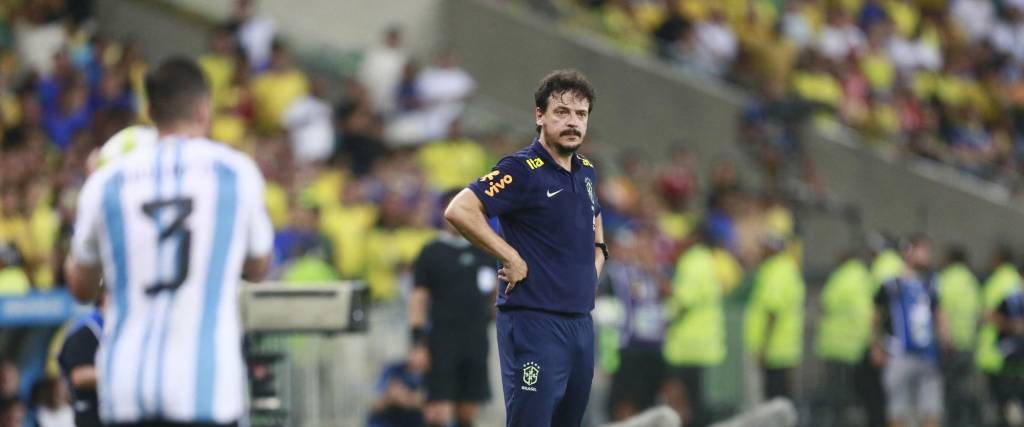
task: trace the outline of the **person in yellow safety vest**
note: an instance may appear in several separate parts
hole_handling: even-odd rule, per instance
[[[725,247],[714,242],[708,242],[715,264],[716,279],[722,287],[723,295],[729,295],[739,287],[742,281],[744,271],[742,266],[733,254]]]
[[[784,252],[785,242],[781,237],[769,236],[764,243],[766,255],[755,276],[752,293],[746,309],[744,336],[747,349],[762,368],[765,398],[792,397],[791,372],[802,360],[805,284],[796,260],[789,253]]]
[[[726,354],[724,319],[722,304],[723,288],[718,279],[714,254],[708,245],[710,238],[707,227],[699,227],[692,237],[692,243],[682,254],[678,260],[673,278],[671,296],[667,303],[667,317],[670,323],[663,347],[664,357],[669,366],[670,378],[668,382],[667,394],[670,405],[678,411],[685,425],[705,426],[710,420],[703,402],[705,369],[721,364]]]
[[[940,306],[949,324],[953,347],[953,351],[944,357],[945,392],[946,420],[950,425],[959,426],[977,425],[980,415],[980,403],[977,399],[979,390],[972,390],[971,379],[974,373],[973,355],[981,305],[981,299],[979,282],[968,266],[967,251],[961,246],[955,245],[950,248],[938,277],[938,293]]]
[[[872,291],[875,287],[873,277],[864,260],[853,251],[843,257],[841,262],[825,282],[820,298],[822,313],[815,346],[816,354],[825,361],[829,380],[828,407],[824,415],[828,420],[818,420],[827,425],[844,425],[847,410],[853,402],[853,392],[857,366],[862,360],[870,343],[871,325],[873,313]]]
[[[1008,400],[1001,391],[1008,380],[1001,372],[1004,364],[1004,358],[997,345],[999,332],[996,324],[994,314],[1007,296],[1022,289],[1022,277],[1013,262],[1013,252],[1007,245],[1001,245],[996,248],[992,262],[993,271],[986,280],[982,289],[982,306],[984,323],[978,336],[978,346],[975,356],[975,361],[979,369],[986,375],[992,395],[996,397],[1000,415],[1003,416]]]
[[[898,252],[893,247],[886,247],[879,252],[874,259],[871,266],[872,273],[875,279],[876,288],[882,284],[899,276],[903,270],[904,266],[904,262]]]

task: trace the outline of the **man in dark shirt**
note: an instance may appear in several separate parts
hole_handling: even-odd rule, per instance
[[[102,426],[99,417],[97,402],[95,356],[102,335],[103,321],[102,315],[104,294],[101,291],[95,310],[76,321],[68,331],[57,360],[62,373],[68,384],[72,399],[72,405],[75,415],[75,423],[77,427],[97,427]]]
[[[498,312],[496,322],[508,426],[580,426],[589,397],[594,365],[594,334],[590,311],[594,308],[597,279],[606,257],[600,207],[596,197],[596,175],[593,164],[577,152],[584,140],[595,92],[586,77],[574,70],[554,71],[543,79],[535,95],[535,118],[539,135],[529,147],[504,158],[487,174],[458,194],[446,210],[445,216],[466,238],[501,261],[498,276],[505,284],[497,299]],[[496,233],[488,224],[487,217],[497,217],[501,234]]]
[[[607,405],[609,418],[614,421],[621,421],[654,406],[666,380],[666,364],[662,349],[665,337],[666,321],[663,307],[668,289],[668,274],[659,264],[653,261],[653,255],[656,250],[654,231],[644,226],[628,231],[623,230],[609,237],[609,245],[619,256],[607,263],[601,280],[600,291],[609,293],[617,299],[623,310],[623,318],[619,330],[618,356],[619,364],[612,377]]]
[[[931,243],[924,235],[915,235],[908,240],[903,251],[905,268],[901,275],[882,284],[874,296],[875,306],[872,356],[883,366],[883,381],[888,401],[886,406],[890,426],[906,426],[913,415],[917,414],[919,425],[925,427],[938,427],[943,410],[942,374],[939,367],[940,345],[948,350],[951,341],[945,319],[939,307],[934,277],[929,270],[931,266]]]
[[[490,397],[490,387],[487,377],[487,356],[489,352],[487,326],[493,315],[493,302],[497,281],[494,258],[469,243],[449,224],[434,241],[424,247],[414,265],[414,289],[411,297],[409,317],[414,346],[427,346],[430,356],[430,368],[426,374],[427,404],[423,412],[428,426],[449,426],[454,418],[456,427],[474,426],[479,403],[487,401]],[[453,191],[442,197],[442,206],[446,206],[457,192]]]

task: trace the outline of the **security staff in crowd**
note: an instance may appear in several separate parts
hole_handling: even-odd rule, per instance
[[[975,426],[980,417],[979,392],[974,385],[978,382],[971,380],[976,376],[973,359],[981,305],[980,283],[968,266],[967,252],[962,246],[954,245],[947,253],[943,268],[938,277],[938,295],[941,309],[948,321],[952,343],[952,350],[944,355],[942,362],[945,383],[945,393],[946,421],[953,426]]]
[[[723,285],[718,281],[715,269],[715,260],[708,243],[711,237],[707,226],[698,228],[691,238],[691,243],[678,259],[672,285],[672,293],[668,303],[670,324],[664,346],[664,356],[670,368],[669,403],[676,407],[686,425],[703,426],[710,422],[704,400],[705,370],[721,363],[726,356],[724,315],[722,304]]]
[[[1000,328],[998,310],[1010,295],[1020,292],[1023,288],[1021,283],[1022,277],[1013,262],[1014,254],[1008,245],[999,245],[995,250],[991,265],[993,269],[982,289],[983,324],[978,337],[978,346],[975,357],[978,368],[985,374],[991,395],[996,402],[999,415],[1004,425],[1008,425],[1006,415],[1011,395],[1007,393],[1013,380],[1009,371],[1005,369],[1005,354],[999,349]]]
[[[829,380],[826,394],[828,398],[825,426],[844,426],[847,409],[853,405],[857,366],[862,360],[870,344],[873,309],[872,296],[875,288],[873,276],[862,258],[854,252],[845,255],[839,265],[828,278],[820,295],[821,316],[817,329],[816,353],[825,363]]]
[[[805,284],[798,263],[789,252],[785,251],[785,241],[779,236],[768,236],[764,242],[766,256],[755,275],[752,293],[746,309],[744,334],[748,352],[758,363],[763,373],[764,398],[785,397],[793,399],[793,371],[801,364],[803,343]]]

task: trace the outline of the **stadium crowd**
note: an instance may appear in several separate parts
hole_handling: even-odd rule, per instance
[[[825,126],[840,122],[863,132],[866,144],[882,146],[955,166],[965,174],[1000,183],[1015,191],[1020,191],[1024,121],[1021,117],[1024,55],[1020,47],[1024,20],[1024,2],[1013,0],[678,0],[529,0],[536,9],[565,21],[567,25],[597,31],[627,52],[655,55],[674,67],[724,79],[759,93],[749,117],[806,118]],[[782,129],[773,136],[773,142],[788,150],[794,150],[792,136]]]
[[[412,264],[441,227],[440,195],[485,175],[501,156],[529,143],[531,136],[500,130],[471,135],[463,131],[462,112],[476,85],[453,52],[441,52],[429,65],[407,54],[400,28],[387,29],[380,44],[364,51],[358,72],[340,79],[306,73],[297,67],[288,45],[276,36],[274,20],[260,16],[243,0],[231,21],[212,30],[208,51],[197,58],[210,83],[215,114],[211,136],[253,156],[267,179],[266,204],[276,231],[272,278],[297,284],[356,278],[368,283],[375,305],[405,305],[412,288]],[[810,356],[803,354],[805,307],[821,304],[824,313],[815,337],[816,357],[835,362],[837,372],[875,364],[871,317],[874,291],[901,273],[903,264],[895,245],[877,245],[872,255],[851,252],[825,285],[821,301],[806,302],[797,219],[781,193],[749,191],[732,163],[716,163],[708,176],[699,176],[696,156],[681,143],[656,164],[632,157],[601,164],[601,153],[585,153],[601,167],[598,188],[612,257],[601,284],[602,300],[622,309],[604,320],[600,369],[614,378],[607,408],[608,418],[621,419],[663,400],[690,422],[701,426],[721,415],[702,402],[708,385],[702,372],[726,358],[723,300],[731,297],[745,303],[744,342],[765,377],[765,396],[795,396],[793,372]],[[871,130],[916,152],[949,161],[974,174],[1003,181],[1016,174],[1014,103],[1016,30],[1015,2],[979,14],[953,4],[952,12],[904,2],[846,1],[831,7],[797,0],[777,9],[771,2],[685,2],[680,10],[658,1],[608,1],[576,5],[592,11],[616,42],[631,50],[652,50],[676,64],[762,87],[767,98],[794,96],[857,127]],[[48,0],[7,4],[0,23],[0,296],[12,297],[60,288],[78,191],[88,172],[108,161],[100,145],[125,127],[147,123],[142,80],[149,64],[138,41],[111,39],[96,31],[89,1]],[[984,370],[998,396],[1019,396],[1019,380],[991,350],[996,341],[1021,336],[1020,323],[999,322],[1000,307],[1020,292],[1020,277],[1012,256],[1005,251],[983,287],[969,280],[973,273],[939,276],[940,301],[956,317],[949,349],[986,355],[959,365],[958,377],[943,365],[946,378],[975,378]],[[0,373],[0,427],[71,425],[66,386],[55,369],[38,379],[18,376],[18,360],[5,358]],[[422,398],[423,348],[414,348],[408,361],[386,369],[374,411],[403,407],[402,425],[414,425]],[[785,134],[758,127],[757,114],[771,114],[772,108],[751,109],[746,128],[785,147]],[[29,395],[19,395],[19,381],[33,381]],[[124,148],[143,126],[120,135]],[[876,380],[881,381],[880,367],[866,367]],[[890,56],[894,45],[913,53]],[[833,403],[850,406],[852,398]]]

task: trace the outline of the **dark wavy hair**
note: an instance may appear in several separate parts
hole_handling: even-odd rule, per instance
[[[552,95],[559,95],[570,94],[578,97],[582,97],[588,101],[588,113],[592,111],[596,100],[596,94],[593,86],[584,74],[577,70],[573,69],[564,69],[553,71],[542,79],[539,86],[534,95],[535,101],[535,106],[543,112],[547,110],[549,99]],[[537,126],[537,132],[541,128]]]

